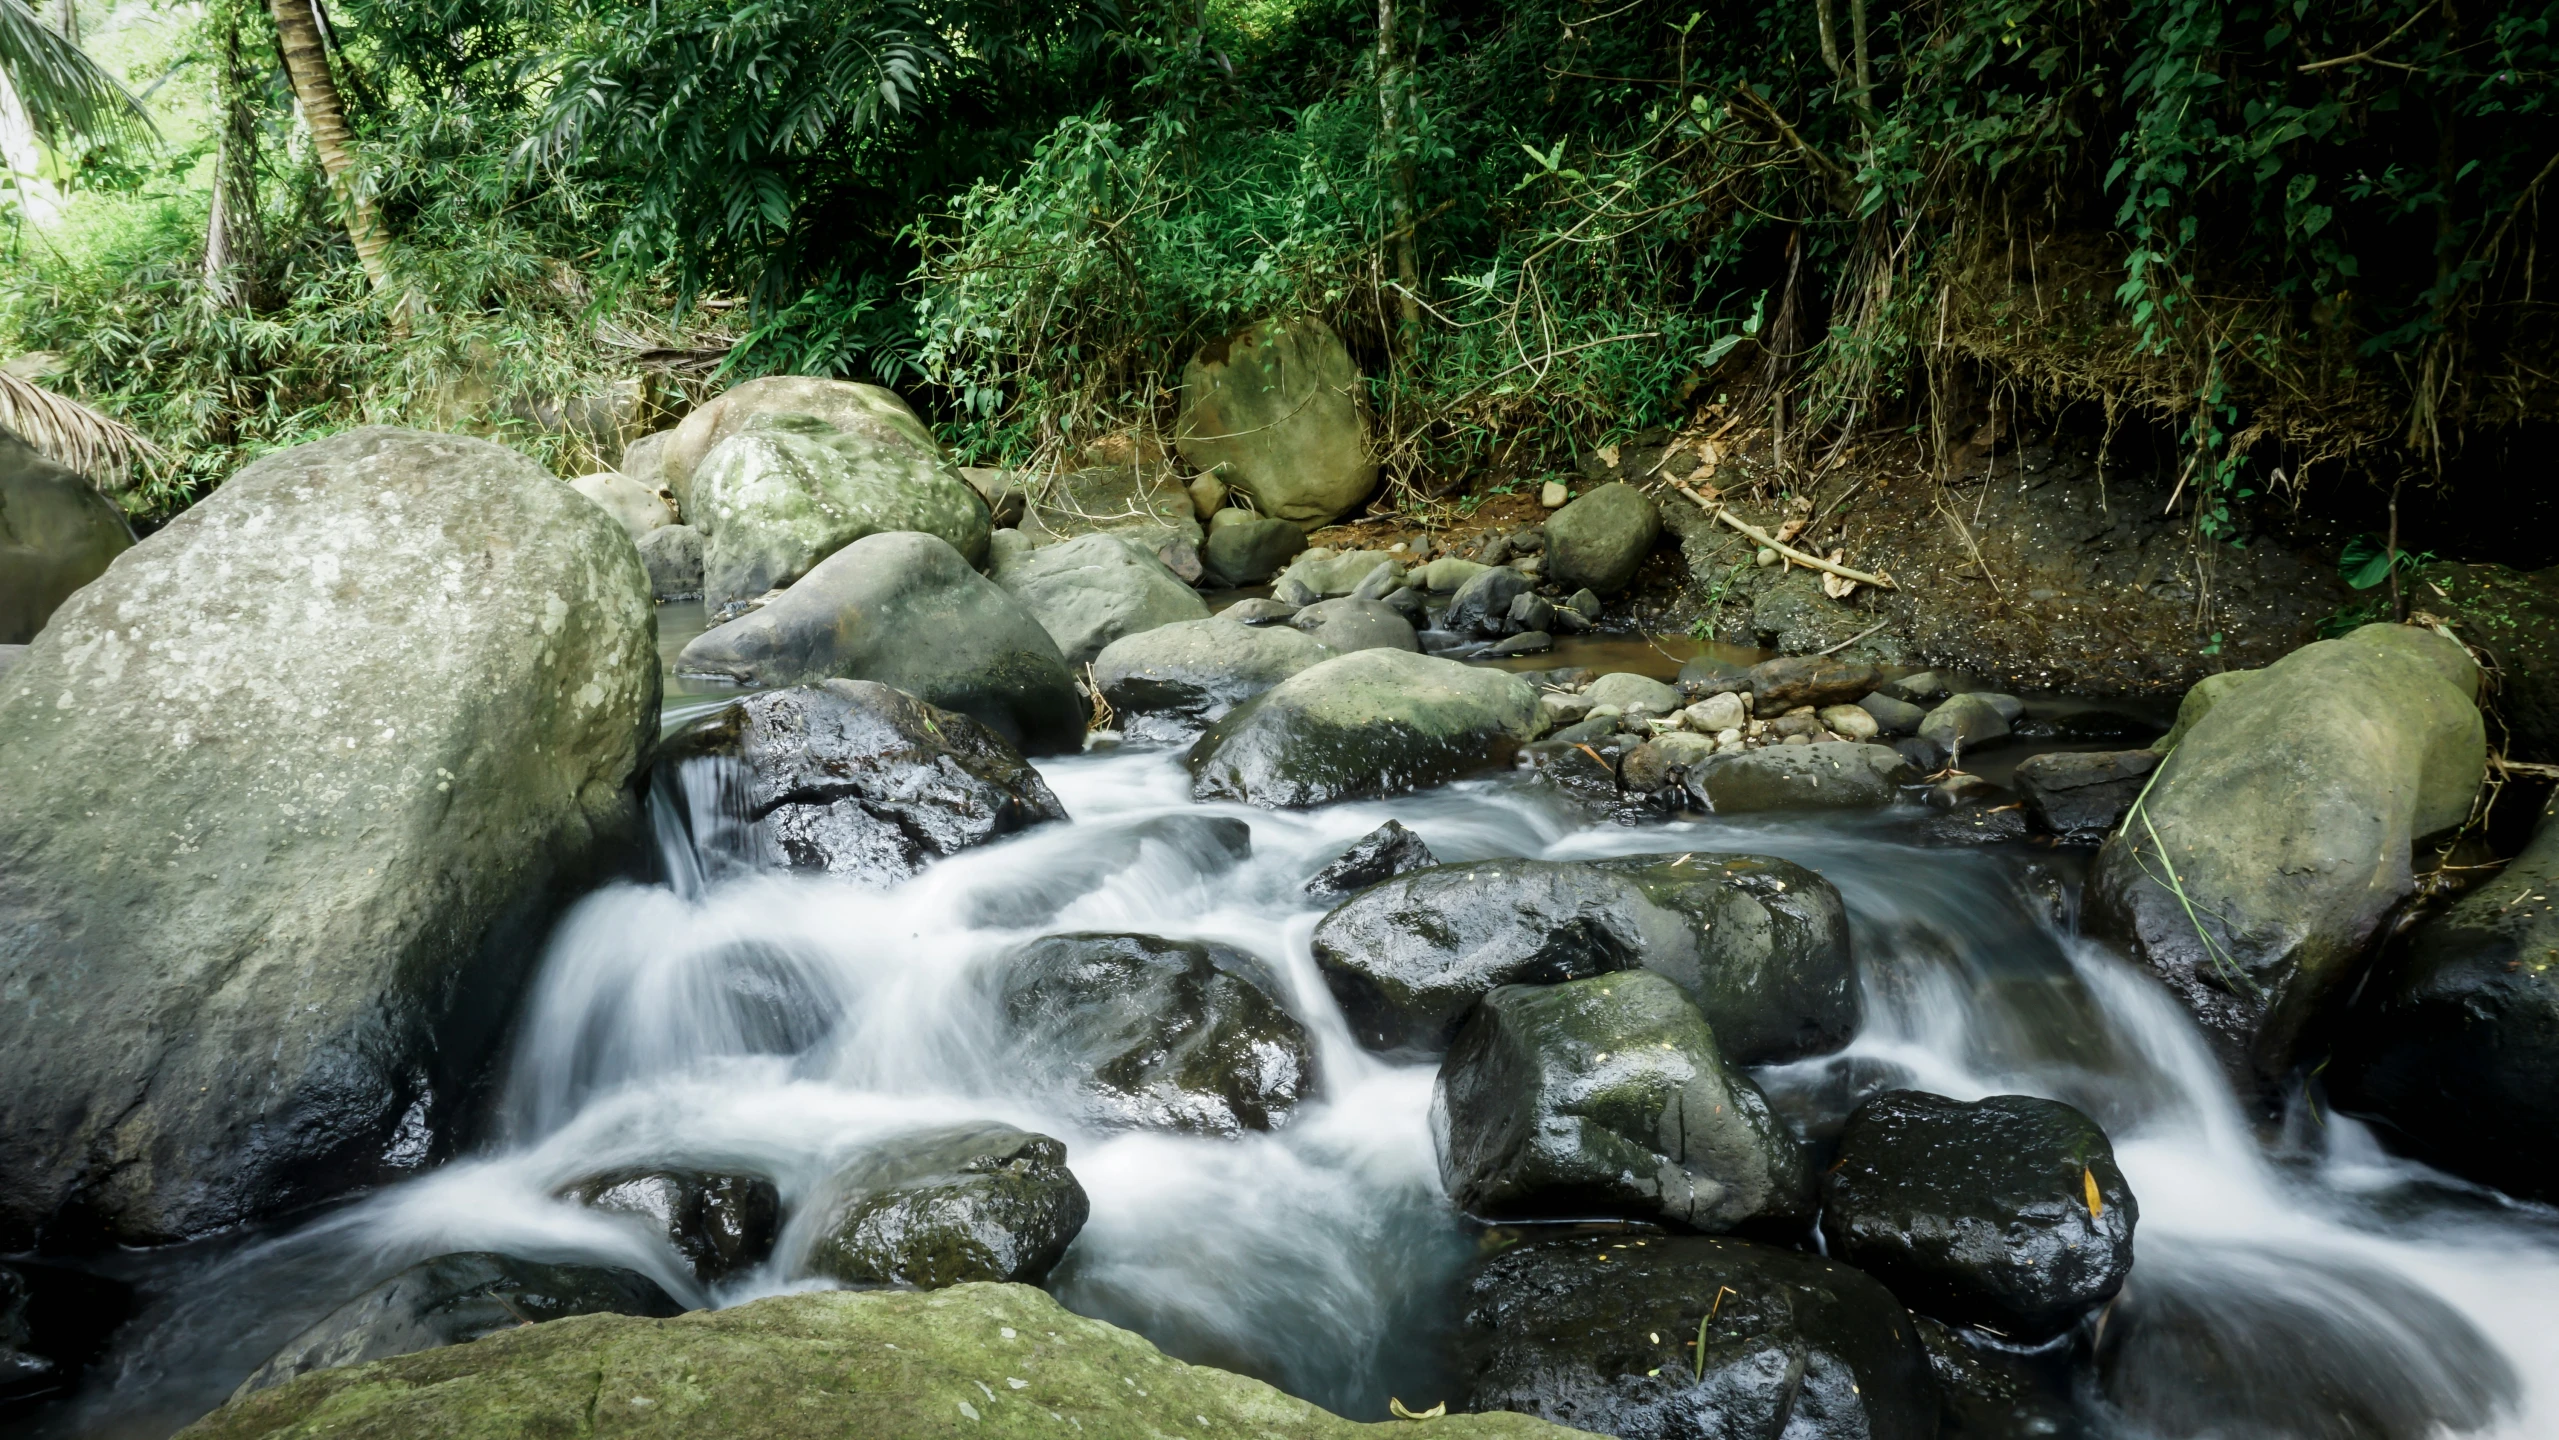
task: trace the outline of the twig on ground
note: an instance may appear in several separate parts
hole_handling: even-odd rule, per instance
[[[1829,647],[1811,653],[1816,657],[1829,655],[1846,648],[1884,629],[1891,623],[1887,620],[1879,623],[1858,634]]]
[[[1727,508],[1700,495],[1682,480],[1668,480],[1670,485],[1695,503],[1715,519],[1762,546],[1773,550],[1793,563],[1881,589],[1897,589],[1895,583],[1887,576],[1856,570],[1801,551],[1779,541],[1773,536],[1741,519]]]

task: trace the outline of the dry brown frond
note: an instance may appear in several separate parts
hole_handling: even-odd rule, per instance
[[[0,428],[12,432],[49,458],[84,475],[103,490],[114,491],[126,488],[138,463],[166,461],[166,453],[129,426],[76,401],[0,369]]]

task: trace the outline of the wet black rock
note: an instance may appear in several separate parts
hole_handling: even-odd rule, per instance
[[[2135,1434],[2244,1436],[2249,1440],[2419,1440],[2476,1430],[2515,1412],[2519,1380],[2496,1343],[2444,1300],[2394,1273],[2321,1254],[2190,1244],[2147,1257],[2107,1315],[2095,1354],[2102,1394]]]
[[[1282,987],[1261,960],[1230,946],[1145,935],[1081,933],[1044,937],[1006,960],[997,996],[1013,1058],[1047,1090],[1068,1096],[1086,1123],[1101,1128],[1133,1127],[1225,1136],[1280,1127],[1315,1087],[1314,1043],[1282,999]]]
[[[1391,818],[1354,844],[1307,882],[1304,890],[1313,896],[1347,895],[1405,873],[1435,865],[1437,860],[1420,836]]]
[[[292,1339],[240,1384],[234,1398],[316,1371],[472,1341],[497,1332],[575,1315],[607,1313],[667,1318],[684,1309],[645,1275],[616,1267],[538,1263],[488,1251],[448,1254],[410,1267],[342,1305]]]
[[[762,1176],[676,1168],[623,1168],[581,1178],[560,1189],[560,1196],[594,1209],[640,1217],[684,1259],[704,1286],[717,1284],[763,1262],[773,1250],[781,1220],[781,1200],[775,1183]]]
[[[2039,1440],[2077,1434],[2080,1428],[2070,1403],[2066,1356],[2024,1355],[1967,1340],[1966,1333],[1923,1315],[1913,1315],[1941,1400],[1938,1440]]]
[[[2045,830],[2067,839],[2096,842],[2112,830],[2139,795],[2162,757],[2149,749],[2092,753],[2051,752],[2027,758],[2016,766],[2015,782],[2031,815]]]
[[[1876,688],[1879,678],[1873,666],[1829,656],[1784,656],[1755,665],[1746,673],[1757,713],[1769,717],[1800,706],[1819,706],[1855,702]]]
[[[1893,1090],[1874,1096],[1855,1112],[1840,1135],[1838,1160],[1822,1177],[1822,1228],[1829,1253],[1876,1276],[1910,1307],[1946,1322],[1978,1326],[2010,1339],[2034,1342],[2059,1333],[2120,1290],[2132,1264],[2137,1207],[2102,1128],[2069,1104],[2029,1096],[2003,1095],[1968,1103],[1916,1090]]]
[[[2529,845],[2503,871],[2420,928],[2368,986],[2364,1000],[2345,1023],[2329,1081],[2341,1106],[2377,1119],[2385,1143],[2444,1169],[2521,1196],[2559,1203],[2559,903],[2559,799],[2547,806]]]
[[[699,721],[668,742],[668,763],[732,763],[740,767],[744,807],[776,860],[789,867],[885,884],[908,878],[934,860],[1066,814],[1037,771],[994,731],[966,715],[936,707],[878,682],[838,680],[757,694]]]
[[[24,1408],[73,1386],[85,1366],[95,1359],[131,1308],[132,1292],[124,1283],[60,1265],[23,1259],[0,1263],[0,1420],[6,1420]]]
[[[1667,1221],[1701,1231],[1726,1231],[1751,1223],[1798,1231],[1811,1214],[1811,1183],[1804,1156],[1755,1083],[1722,1060],[1707,1020],[1676,984],[1658,975],[1638,970],[1549,986],[1497,987],[1470,1011],[1439,1071],[1434,1108],[1446,1127],[1439,1172],[1452,1199],[1469,1213],[1489,1218],[1616,1216]]]
[[[1458,588],[1441,617],[1441,627],[1460,635],[1497,635],[1502,631],[1515,598],[1531,590],[1532,581],[1518,571],[1497,564],[1472,576]]]
[[[1657,1236],[1637,1239],[1577,1239],[1519,1246],[1483,1261],[1470,1281],[1464,1366],[1472,1376],[1466,1409],[1517,1411],[1627,1440],[1929,1440],[1938,1433],[1939,1397],[1912,1318],[1879,1284],[1854,1269],[1816,1256],[1730,1238]]]
[[[983,1122],[914,1133],[875,1142],[837,1174],[793,1223],[784,1245],[801,1272],[850,1284],[891,1284],[933,1289],[974,1281],[1037,1283],[1057,1264],[1089,1215],[1088,1197],[1066,1166],[1066,1147],[1054,1138]]]
[[[1336,908],[1317,925],[1312,944],[1317,963],[1361,1044],[1380,1050],[1443,1050],[1469,1006],[1499,984],[1553,984],[1641,966],[1678,983],[1704,1011],[1728,1059],[1741,1064],[1771,1063],[1837,1048],[1853,1035],[1859,1015],[1843,907],[1835,890],[1817,874],[1779,859],[1693,853],[1592,861],[1490,860],[1414,871],[1374,886]]]

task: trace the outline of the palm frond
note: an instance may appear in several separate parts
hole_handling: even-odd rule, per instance
[[[140,101],[76,43],[46,27],[26,0],[0,0],[0,77],[15,94],[38,140],[58,148],[73,140],[112,145],[157,134]]]
[[[0,369],[0,429],[14,433],[46,457],[87,476],[104,490],[122,489],[128,482],[137,463],[166,461],[166,453],[128,425],[70,399]]]

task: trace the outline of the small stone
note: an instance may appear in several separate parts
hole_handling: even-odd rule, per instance
[[[1253,597],[1235,603],[1217,612],[1216,617],[1235,621],[1246,625],[1259,626],[1287,621],[1302,608],[1273,597]]]
[[[1586,691],[1594,706],[1614,706],[1621,712],[1639,705],[1654,715],[1664,715],[1681,707],[1676,689],[1663,682],[1629,672],[1617,672],[1601,676]]]
[[[1273,586],[1272,597],[1292,607],[1292,612],[1314,603],[1321,598],[1311,587],[1294,575],[1283,575]]]
[[[1589,588],[1585,587],[1576,591],[1564,604],[1589,620],[1596,621],[1601,615],[1602,603],[1599,596]]]
[[[1539,502],[1542,508],[1549,510],[1559,509],[1565,505],[1570,497],[1566,486],[1562,482],[1549,480],[1542,485],[1539,494]]]
[[[1204,522],[1213,519],[1225,508],[1230,488],[1214,474],[1202,474],[1191,481],[1186,488],[1198,517]]]
[[[1691,728],[1708,733],[1716,733],[1735,729],[1745,723],[1746,714],[1740,697],[1730,692],[1708,698],[1688,707],[1685,713]]]
[[[1922,708],[1878,690],[1857,702],[1875,722],[1879,734],[1893,736],[1908,735],[1916,732],[1926,713]]]
[[[1836,737],[1847,740],[1862,741],[1874,738],[1880,733],[1880,726],[1874,717],[1858,705],[1832,705],[1820,709],[1817,714],[1823,725]]]
[[[1307,882],[1305,892],[1317,896],[1345,896],[1403,874],[1439,863],[1420,836],[1391,818],[1354,844]]]
[[[1553,641],[1551,633],[1544,631],[1526,631],[1500,640],[1486,647],[1480,652],[1483,658],[1503,658],[1531,654],[1542,654],[1552,649]]]
[[[1531,592],[1523,592],[1512,601],[1508,614],[1509,623],[1518,631],[1549,631],[1552,627],[1555,608],[1548,600]]]
[[[1368,572],[1353,589],[1350,598],[1371,601],[1381,600],[1390,593],[1402,587],[1404,579],[1403,568],[1396,560],[1382,561]]]
[[[1755,565],[1762,568],[1772,567],[1778,563],[1779,556],[1773,548],[1762,547],[1755,553]]]
[[[1886,691],[1905,700],[1924,703],[1941,698],[1949,693],[1949,687],[1934,671],[1924,671],[1894,680],[1883,687]]]

